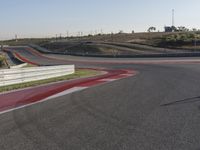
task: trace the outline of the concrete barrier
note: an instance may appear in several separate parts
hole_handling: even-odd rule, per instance
[[[0,70],[0,87],[3,86],[9,85],[22,83],[34,81],[46,79],[68,75],[73,74],[75,71],[75,66],[73,65],[62,65],[58,66],[50,66],[40,67],[22,68],[8,69],[4,69]]]

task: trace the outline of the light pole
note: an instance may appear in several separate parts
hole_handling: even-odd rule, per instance
[[[174,28],[175,24],[174,17],[175,11],[176,10],[172,9],[172,25]]]

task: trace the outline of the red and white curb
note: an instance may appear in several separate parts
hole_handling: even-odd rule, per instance
[[[59,93],[46,98],[43,100],[48,100],[60,97],[73,93],[81,91],[88,88],[89,87],[75,87],[70,89],[69,89]]]
[[[70,89],[64,91],[51,96],[44,99],[44,100],[48,100],[60,97],[73,93],[81,91],[97,85],[104,84],[110,82],[112,82],[122,79],[136,75],[135,74],[135,72],[131,73],[133,74],[128,73],[126,74],[122,74],[121,76],[117,76],[114,78],[112,77],[98,80],[94,82],[87,84],[89,83],[84,84],[80,84],[80,86],[74,87]],[[87,85],[89,86],[84,86]]]
[[[132,70],[109,70],[95,69],[93,70],[105,71],[108,73],[100,76],[83,79],[76,80],[69,82],[64,81],[64,82],[52,84],[41,86],[39,87],[29,88],[22,90],[12,92],[1,94],[0,95],[0,115],[3,114],[16,110],[27,107],[50,100],[67,95],[73,93],[81,91],[91,87],[111,82],[133,76],[137,74],[137,72]]]
[[[72,88],[68,90],[62,92],[51,96],[39,101],[27,104],[13,108],[6,110],[0,112],[0,115],[11,112],[17,110],[27,107],[35,105],[41,103],[48,101],[52,99],[67,95],[73,93],[84,90],[85,89],[87,88],[81,87],[75,87],[73,88]]]

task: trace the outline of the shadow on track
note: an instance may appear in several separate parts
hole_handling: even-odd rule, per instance
[[[177,105],[184,104],[198,102],[199,101],[200,103],[200,96],[196,96],[198,97],[194,97],[181,100],[169,103],[167,103],[160,106],[164,107],[166,106]]]

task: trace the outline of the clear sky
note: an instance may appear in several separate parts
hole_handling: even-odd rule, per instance
[[[174,7],[175,11],[175,25],[178,26],[182,25],[191,28],[200,28],[200,0],[0,0],[0,39],[14,38],[15,34],[22,38],[23,37],[47,37],[62,33],[62,35],[66,35],[67,31],[71,34],[76,34],[80,31],[86,34],[91,33],[100,32],[101,28],[104,33],[109,32],[117,32],[120,30],[127,32],[134,30],[137,32],[146,31],[149,26],[154,26],[162,32],[164,25],[171,25],[171,12]]]

